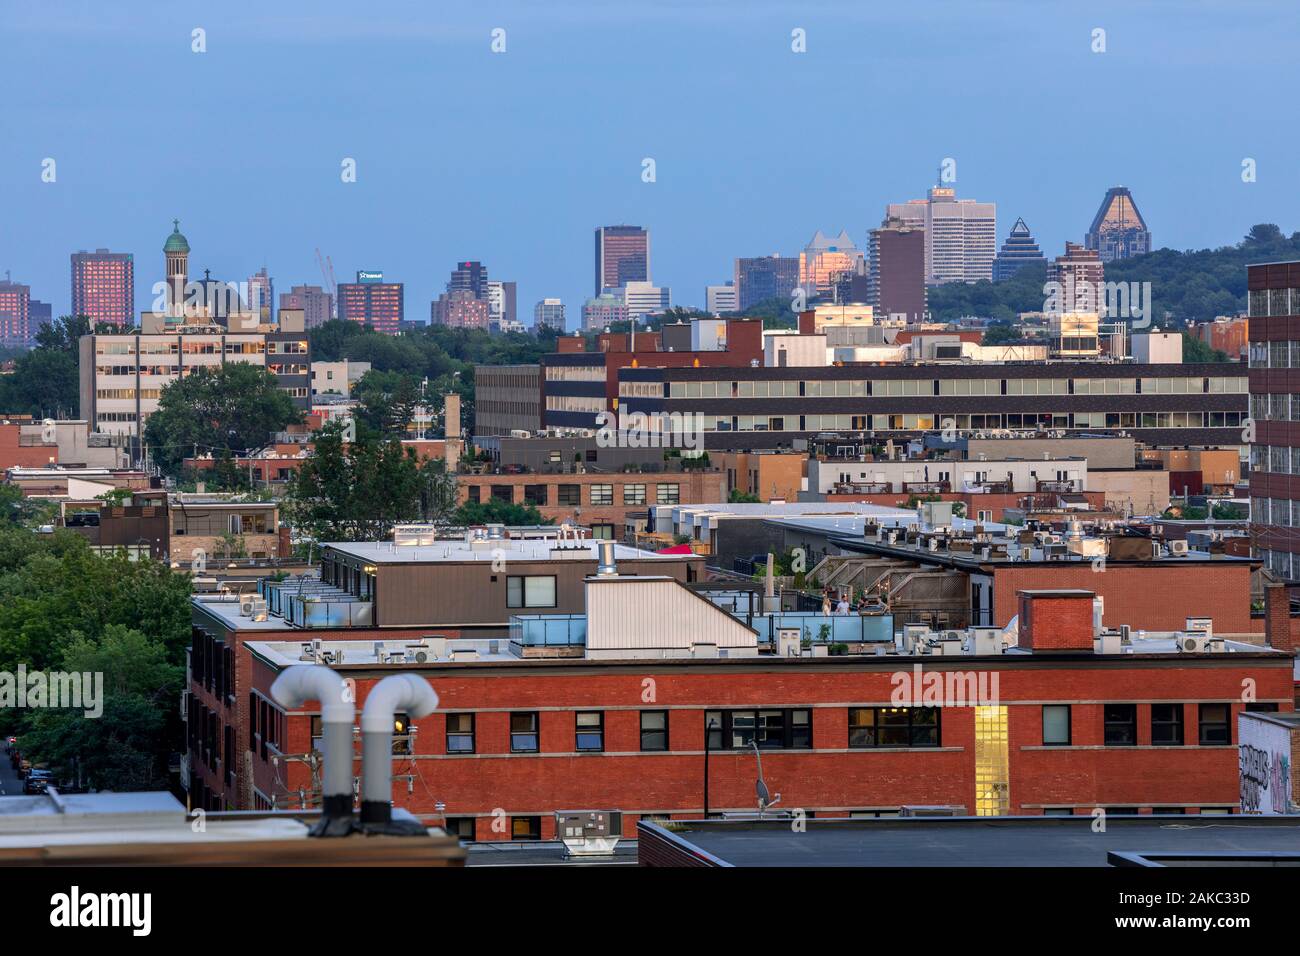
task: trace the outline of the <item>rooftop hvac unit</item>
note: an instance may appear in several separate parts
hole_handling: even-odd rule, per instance
[[[556,811],[556,831],[564,845],[568,856],[607,856],[613,854],[621,836],[621,813],[614,811]]]
[[[1183,539],[1176,539],[1168,542],[1169,551],[1171,555],[1182,556],[1186,556],[1189,552],[1189,546],[1187,540]]]
[[[1179,634],[1176,639],[1178,650],[1183,653],[1208,653],[1214,649],[1210,646],[1215,640],[1200,634]]]
[[[800,656],[801,640],[801,629],[797,627],[783,627],[777,629],[777,652],[780,657],[796,657]]]
[[[1189,617],[1185,619],[1185,631],[1192,633],[1198,633],[1203,635],[1207,639],[1213,638],[1213,619],[1206,617]]]
[[[252,596],[241,597],[240,604],[239,615],[245,617],[250,617],[254,614],[255,601]]]

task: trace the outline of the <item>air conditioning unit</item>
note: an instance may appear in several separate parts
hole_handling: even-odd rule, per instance
[[[1189,547],[1188,542],[1184,539],[1176,539],[1168,542],[1169,551],[1171,555],[1186,556],[1189,551]]]
[[[802,632],[799,627],[782,627],[777,630],[777,652],[780,657],[796,657],[800,656]]]
[[[240,599],[240,604],[239,615],[245,617],[251,617],[254,611],[255,601],[252,596],[245,596]]]
[[[1188,653],[1207,653],[1209,650],[1209,644],[1211,639],[1199,634],[1180,634],[1177,638],[1177,644],[1179,652]]]

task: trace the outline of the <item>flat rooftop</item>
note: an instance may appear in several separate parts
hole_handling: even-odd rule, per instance
[[[590,539],[559,546],[555,539],[513,538],[483,538],[468,544],[463,538],[435,540],[419,544],[396,544],[391,541],[365,542],[324,542],[320,546],[376,564],[490,562],[499,559],[498,548],[511,560],[540,561],[598,561],[597,543]],[[665,555],[615,543],[614,556],[616,561],[630,560],[680,562],[684,555]]]
[[[671,831],[643,821],[640,827],[664,838],[686,852],[696,851],[714,859],[715,865],[744,867],[767,866],[829,867],[895,866],[916,867],[1100,867],[1109,865],[1108,854],[1114,852],[1136,854],[1277,853],[1300,854],[1300,830],[1295,817],[1240,815],[1107,815],[1105,832],[1094,832],[1092,815],[1061,817],[931,817],[848,820],[807,820],[805,832],[793,832],[789,819],[760,821],[671,821]]]

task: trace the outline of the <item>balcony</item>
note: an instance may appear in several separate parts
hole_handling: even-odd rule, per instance
[[[561,614],[557,615],[512,615],[510,619],[510,641],[522,647],[585,647],[587,628],[586,615]]]
[[[1077,480],[1053,480],[1049,481],[1039,480],[1036,484],[1036,491],[1041,492],[1064,493],[1074,493],[1082,491],[1081,482]]]
[[[820,644],[886,643],[892,645],[894,639],[893,616],[889,614],[862,615],[855,613],[840,615],[828,615],[817,612],[782,612],[778,614],[754,616],[748,623],[758,631],[758,641],[776,644],[779,629],[799,627],[801,631],[801,641]],[[736,616],[743,621],[743,615]]]

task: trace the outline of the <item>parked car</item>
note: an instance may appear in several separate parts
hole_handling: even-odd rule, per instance
[[[47,791],[48,786],[54,782],[52,771],[45,769],[32,769],[24,782],[24,794],[41,794]]]

